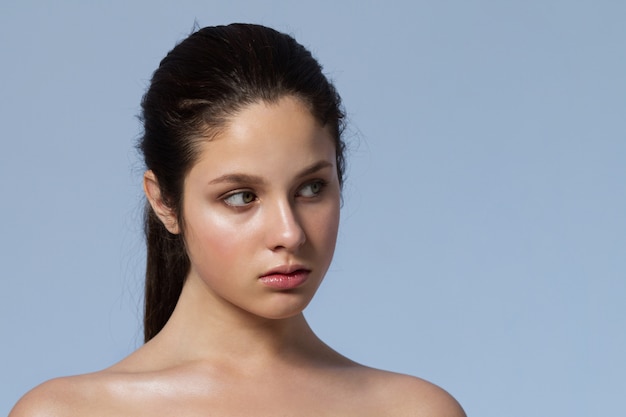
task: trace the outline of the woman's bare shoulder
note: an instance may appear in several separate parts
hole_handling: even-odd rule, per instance
[[[76,385],[71,377],[63,377],[50,380],[34,388],[23,396],[14,407],[8,417],[51,417],[65,415],[71,407],[71,403],[76,397]]]
[[[465,417],[466,415],[459,403],[447,392],[438,386],[420,378],[407,375],[373,369],[368,369],[369,379],[376,394],[372,395],[385,404],[386,415],[393,416],[448,417]]]
[[[58,416],[69,417],[83,415],[86,409],[90,409],[97,404],[98,393],[106,392],[106,384],[107,376],[103,371],[90,374],[56,378],[43,383],[27,393],[19,400],[10,413],[8,417],[54,417]]]

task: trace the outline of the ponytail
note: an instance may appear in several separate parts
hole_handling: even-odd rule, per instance
[[[185,278],[188,273],[190,263],[186,253],[182,234],[173,234],[168,231],[157,216],[150,205],[146,203],[144,224],[147,248],[144,317],[144,342],[149,341],[163,328],[170,317],[180,296]]]

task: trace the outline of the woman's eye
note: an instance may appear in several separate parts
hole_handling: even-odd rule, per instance
[[[242,206],[248,205],[256,200],[256,196],[253,192],[247,191],[240,191],[242,192],[237,192],[230,195],[224,199],[224,203],[225,201],[228,205],[237,207]]]
[[[298,195],[304,197],[314,197],[318,195],[322,190],[322,189],[325,184],[321,181],[314,181],[316,182],[312,182],[305,185],[299,190]]]

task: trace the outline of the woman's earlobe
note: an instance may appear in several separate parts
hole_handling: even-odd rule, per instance
[[[168,206],[162,198],[161,191],[157,178],[151,170],[149,170],[144,173],[143,184],[144,191],[148,201],[154,211],[163,224],[170,233],[175,234],[180,233],[177,216],[174,210]]]

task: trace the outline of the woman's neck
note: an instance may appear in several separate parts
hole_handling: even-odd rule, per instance
[[[191,279],[185,285],[177,305],[170,319],[162,331],[150,342],[173,361],[231,360],[241,363],[242,361],[259,364],[276,361],[309,361],[315,358],[322,360],[337,355],[315,335],[301,313],[291,317],[279,319],[264,318],[244,310],[223,299],[217,299],[208,295],[202,287],[203,283]]]

